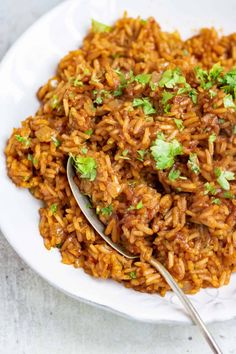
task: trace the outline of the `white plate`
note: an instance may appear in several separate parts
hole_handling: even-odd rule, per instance
[[[170,30],[178,28],[184,37],[191,35],[193,30],[205,26],[214,26],[219,29],[223,28],[225,33],[234,32],[235,25],[236,2],[228,0],[226,5],[224,1],[208,0],[191,1],[187,0],[128,0],[124,1],[114,0],[79,0],[77,1],[66,1],[35,23],[15,44],[10,50],[2,62],[0,68],[0,115],[1,119],[0,140],[0,184],[1,188],[0,209],[0,225],[7,239],[19,255],[39,274],[54,286],[75,298],[101,306],[139,320],[155,322],[162,321],[168,321],[189,322],[188,318],[174,295],[170,292],[164,299],[157,295],[142,294],[129,289],[111,280],[106,281],[94,279],[80,270],[61,264],[58,250],[48,251],[44,248],[38,229],[39,216],[38,211],[40,202],[35,200],[27,190],[19,189],[7,178],[3,150],[13,127],[19,126],[20,122],[35,112],[38,106],[35,94],[39,86],[43,84],[54,72],[58,61],[69,51],[78,47],[90,24],[90,19],[93,18],[109,24],[122,15],[125,9],[132,16],[140,15],[145,18],[151,15],[157,19],[165,30]],[[236,279],[234,275],[231,280],[230,285],[219,289],[207,289],[190,298],[206,322],[225,320],[236,316]]]

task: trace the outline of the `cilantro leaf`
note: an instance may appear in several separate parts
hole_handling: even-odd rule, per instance
[[[215,176],[217,177],[217,181],[221,187],[225,190],[230,190],[230,185],[228,181],[234,180],[235,178],[235,176],[233,172],[229,171],[223,171],[219,168],[216,168],[214,172],[215,172]]]
[[[195,66],[195,71],[196,77],[200,82],[200,86],[204,89],[206,90],[210,89],[213,85],[213,83],[209,81],[208,71],[202,69],[201,67],[197,66],[196,68]]]
[[[97,166],[96,161],[96,160],[91,157],[77,156],[76,157],[72,156],[74,165],[76,169],[76,171],[80,173],[80,177],[82,178],[89,179],[89,181],[94,181],[96,177],[97,172],[96,171]]]
[[[210,135],[208,140],[209,140],[210,143],[213,143],[216,139],[216,134],[214,133]]]
[[[145,84],[149,83],[149,82],[151,78],[151,74],[140,74],[136,76],[135,76],[134,80],[137,82],[145,85]]]
[[[150,103],[149,98],[134,98],[133,103],[133,107],[139,107],[139,106],[143,107],[144,113],[146,115],[152,114],[157,112],[156,111],[154,107],[153,108],[151,101]]]
[[[208,182],[204,184],[205,191],[204,193],[205,195],[209,193],[212,195],[214,195],[218,192],[217,191],[213,183],[210,183]]]
[[[172,167],[175,161],[175,157],[182,154],[183,153],[183,149],[181,144],[175,139],[169,142],[164,141],[162,137],[157,137],[157,138],[154,142],[152,147],[150,148],[152,156],[156,162],[156,168],[160,170],[161,170]]]
[[[169,173],[168,175],[168,179],[171,181],[174,181],[180,177],[181,173],[180,171],[174,168],[172,168]]]
[[[139,156],[140,157],[137,157],[138,160],[143,161],[144,159],[144,157],[147,152],[146,150],[138,150],[137,152]]]
[[[86,147],[83,147],[81,150],[81,151],[83,154],[87,154],[88,150]]]
[[[54,144],[56,147],[57,149],[61,144],[61,143],[59,139],[58,139],[54,136],[52,136],[51,139]]]
[[[136,206],[137,211],[138,210],[142,208],[143,206],[143,204],[141,200]]]
[[[174,94],[173,94],[169,92],[165,91],[162,93],[162,97],[161,102],[163,106],[165,114],[166,112],[167,114],[170,110],[170,106],[171,107],[169,103],[168,105],[168,101],[174,97]]]
[[[129,274],[130,278],[132,279],[136,279],[137,278],[136,271],[131,271]]]
[[[189,168],[196,174],[199,174],[200,173],[200,169],[197,155],[196,153],[190,153],[189,159],[187,165],[188,163]]]
[[[226,93],[231,94],[235,99],[236,97],[236,68],[234,68],[228,72],[218,79],[220,86]]]
[[[177,68],[172,70],[170,69],[169,69],[163,72],[162,76],[159,82],[159,87],[173,88],[178,84],[185,84],[186,82],[185,78],[182,74],[179,68]]]
[[[58,211],[57,210],[58,207],[56,203],[52,204],[51,203],[50,210],[52,213],[53,214],[54,214]]]
[[[236,132],[236,125],[234,125],[233,129],[233,133],[235,136]]]
[[[221,200],[219,198],[215,198],[212,200],[212,204],[220,205],[221,204]]]
[[[236,107],[231,94],[227,94],[223,99],[223,103],[225,108],[234,108]]]
[[[149,84],[152,91],[155,91],[158,86],[158,83],[152,81],[151,80]]]
[[[112,30],[112,27],[104,24],[93,19],[92,20],[92,31],[96,33],[109,32]]]
[[[53,95],[52,99],[51,100],[51,108],[54,109],[58,108],[59,106],[59,100],[57,95]]]
[[[89,129],[84,132],[86,135],[92,135],[93,134],[93,130],[91,129]]]
[[[224,198],[229,199],[234,199],[235,198],[234,194],[228,191],[226,192],[224,192],[223,196],[224,194]]]
[[[183,131],[184,129],[183,121],[180,119],[174,119],[174,121],[177,127],[180,131]]]
[[[214,80],[212,81],[216,81],[220,75],[223,70],[223,68],[219,65],[221,64],[217,63],[213,65],[209,72],[209,79]]]
[[[24,137],[18,134],[16,134],[15,137],[18,142],[25,144],[25,145],[27,148],[30,144],[30,139],[26,137]]]
[[[109,205],[109,206],[101,208],[101,212],[103,216],[110,216],[112,215],[112,211],[113,211],[112,205]]]

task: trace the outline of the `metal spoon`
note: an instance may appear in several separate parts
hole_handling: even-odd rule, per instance
[[[69,157],[67,163],[67,176],[68,180],[72,193],[76,200],[81,210],[88,221],[102,238],[114,249],[119,253],[125,257],[129,259],[138,259],[139,257],[132,254],[126,250],[120,245],[113,242],[110,238],[105,235],[104,230],[105,228],[103,224],[98,218],[96,214],[94,209],[87,207],[89,201],[87,197],[81,193],[78,187],[74,181],[75,174],[74,170],[72,157]],[[184,307],[187,311],[194,324],[196,324],[207,341],[213,353],[218,354],[223,354],[201,318],[197,311],[192,304],[189,299],[184,293],[171,275],[161,263],[157,260],[151,257],[149,262],[163,277],[182,303]]]

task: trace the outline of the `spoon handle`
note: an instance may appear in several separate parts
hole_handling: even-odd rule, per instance
[[[177,283],[171,275],[166,269],[160,262],[153,258],[152,257],[149,261],[149,262],[163,277],[182,303],[185,308],[189,314],[192,320],[198,327],[204,336],[208,343],[213,353],[218,354],[223,354],[221,350],[208,330],[206,326],[202,320],[199,314],[187,296],[186,296]]]

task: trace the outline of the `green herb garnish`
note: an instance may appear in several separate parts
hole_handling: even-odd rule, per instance
[[[139,83],[144,84],[142,85],[148,84],[151,78],[151,74],[138,74],[140,75],[135,76],[134,80]]]
[[[137,211],[138,210],[142,208],[143,206],[143,204],[141,200],[136,206]]]
[[[140,161],[144,161],[144,157],[147,152],[146,150],[138,150],[137,152],[139,156],[139,157],[136,158]]]
[[[107,206],[109,207],[105,207],[101,208],[101,212],[103,216],[110,216],[112,215],[112,211],[113,211],[112,205]]]
[[[112,27],[104,24],[93,19],[92,20],[92,31],[96,33],[109,32],[112,30]]]
[[[224,192],[223,196],[224,194],[224,198],[229,199],[234,199],[235,198],[234,194],[228,191],[226,192]]]
[[[57,244],[56,243],[56,247],[59,249],[62,247],[63,243],[62,242]]]
[[[181,174],[180,170],[173,168],[172,168],[169,173],[168,175],[168,179],[171,181],[174,181],[179,178]]]
[[[89,129],[84,132],[86,135],[90,135],[90,137],[93,133],[93,129]]]
[[[81,151],[83,154],[87,154],[88,150],[86,147],[83,147],[81,150]]]
[[[58,108],[59,106],[59,100],[57,95],[53,95],[52,99],[51,100],[51,108],[54,109]]]
[[[208,182],[204,184],[204,187],[205,189],[204,193],[206,196],[209,192],[211,195],[215,195],[217,192],[217,191],[213,183],[210,183]]]
[[[57,210],[58,207],[56,203],[52,204],[51,203],[50,210],[52,213],[53,214],[54,214],[58,211]]]
[[[156,168],[160,170],[161,170],[172,167],[175,161],[175,157],[182,154],[183,153],[183,149],[181,144],[179,143],[177,139],[171,140],[173,141],[168,142],[163,140],[163,134],[159,134],[157,138],[154,142],[152,147],[150,148],[151,152],[152,155],[156,163]]]
[[[210,143],[214,143],[216,139],[216,134],[214,133],[210,135],[208,140],[209,140]]]
[[[200,169],[197,155],[196,153],[190,153],[189,159],[188,161],[188,165],[192,171],[196,174],[199,174],[200,173]]]
[[[222,188],[223,189],[228,191],[229,189],[230,191],[230,185],[228,181],[234,180],[235,178],[235,176],[233,172],[229,171],[223,171],[219,168],[216,168],[214,172],[215,172],[215,176],[217,177],[217,181]]]
[[[76,157],[72,156],[75,168],[76,168],[76,171],[80,173],[80,177],[83,178],[87,179],[90,181],[94,181],[96,177],[97,172],[96,171],[97,166],[96,161],[95,159],[91,157],[77,156]]]
[[[143,107],[144,114],[147,115],[156,113],[156,111],[152,104],[149,100],[149,98],[135,98],[133,101],[133,107]]]
[[[136,279],[137,278],[136,271],[131,271],[129,274],[130,278],[132,279]]]
[[[162,93],[162,97],[161,102],[163,106],[165,114],[166,113],[168,113],[169,112],[171,107],[169,103],[168,104],[169,99],[170,101],[174,96],[175,95],[169,92],[165,91]]]
[[[183,131],[185,127],[184,128],[183,121],[180,119],[174,119],[174,121],[177,127],[180,131]]]
[[[219,198],[215,198],[212,200],[212,204],[220,205],[221,204],[221,200]]]
[[[54,144],[56,147],[57,149],[61,144],[61,143],[59,139],[58,139],[54,136],[52,136],[51,139]]]
[[[225,108],[234,108],[236,107],[231,94],[227,94],[223,99],[223,103]]]
[[[186,79],[185,78],[182,74],[179,68],[177,68],[172,70],[170,69],[169,69],[163,72],[162,76],[158,84],[159,86],[160,87],[173,88],[178,84],[184,84],[186,83]]]
[[[16,133],[15,137],[18,142],[25,144],[25,145],[27,148],[30,144],[30,139],[26,137],[22,137],[21,135],[17,134]]]

